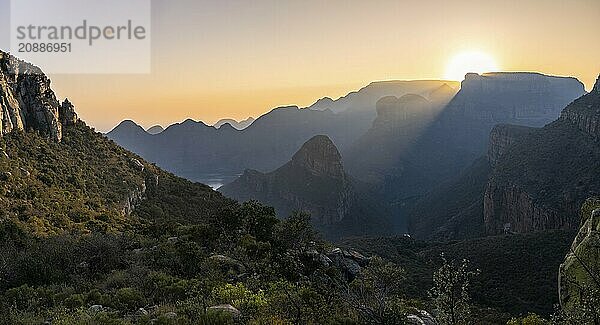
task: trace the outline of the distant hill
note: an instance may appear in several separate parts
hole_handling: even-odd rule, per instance
[[[330,237],[354,234],[375,234],[390,233],[389,214],[380,203],[345,173],[338,150],[327,136],[315,136],[303,145],[288,163],[270,173],[263,173],[249,169],[235,181],[220,188],[220,192],[239,201],[256,200],[274,207],[281,217],[286,217],[295,210],[311,213],[313,223]]]
[[[380,98],[388,95],[401,96],[410,93],[422,94],[426,98],[446,83],[439,81],[404,81],[375,83],[332,103],[338,103],[330,109],[324,108],[319,110],[310,108],[302,109],[294,106],[277,108],[263,115],[246,128],[237,131],[231,123],[225,123],[216,128],[191,120],[169,126],[164,132],[154,136],[138,132],[138,127],[126,120],[106,135],[119,144],[164,168],[180,176],[197,181],[202,174],[238,174],[247,169],[255,169],[263,172],[275,169],[281,165],[300,148],[302,144],[315,135],[322,134],[329,136],[336,145],[342,151],[367,131],[376,115],[375,104]],[[337,109],[342,104],[352,108],[347,110]]]
[[[155,135],[163,132],[164,130],[164,128],[163,127],[159,125],[155,125],[146,130],[146,132],[152,135]]]
[[[220,120],[213,125],[214,127],[218,129],[219,128],[225,124],[229,124],[230,125],[234,128],[238,130],[242,130],[246,128],[252,124],[255,120],[254,118],[250,117],[248,119],[240,121],[239,122],[235,120],[231,119],[224,119]]]

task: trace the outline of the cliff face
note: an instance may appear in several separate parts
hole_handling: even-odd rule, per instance
[[[419,201],[410,213],[410,229],[415,235],[425,238],[465,238],[459,231],[465,225],[470,229],[482,229],[480,235],[494,235],[506,233],[524,233],[554,229],[577,229],[579,222],[579,208],[586,198],[600,195],[600,179],[597,174],[600,169],[600,147],[595,126],[600,122],[600,86],[597,82],[592,92],[577,99],[567,106],[559,119],[541,128],[536,128],[504,124],[495,126],[490,133],[486,163],[474,164],[462,176],[448,184],[443,184]],[[470,87],[479,87],[480,91],[486,92],[486,82],[475,76],[470,76],[477,81]],[[478,177],[465,177],[470,175]]]
[[[561,118],[570,122],[581,130],[589,134],[595,138],[600,140],[600,76],[599,76],[592,91],[589,95],[576,100],[576,101],[561,113]]]
[[[15,130],[35,130],[57,141],[62,140],[62,125],[73,125],[78,120],[72,105],[67,99],[63,104],[59,103],[50,87],[50,81],[39,68],[0,51],[0,136]]]
[[[496,180],[492,178],[488,183],[485,190],[484,199],[484,221],[486,233],[491,235],[505,233],[525,233],[544,230],[555,229],[574,229],[577,224],[577,220],[563,210],[558,210],[551,207],[540,204],[526,191],[521,188],[517,185],[503,185],[496,183]]]
[[[484,223],[487,234],[497,234],[505,232],[515,232],[520,233],[551,229],[577,229],[579,223],[578,210],[586,198],[600,194],[600,179],[597,174],[600,169],[600,146],[598,142],[598,125],[600,125],[600,94],[597,84],[593,92],[583,96],[566,107],[558,120],[540,129],[527,129],[510,126],[498,126],[492,131],[489,152],[489,159],[493,169],[484,193]]]
[[[269,173],[263,173],[249,169],[235,181],[218,189],[226,195],[240,201],[257,200],[265,204],[273,206],[280,217],[286,217],[294,211],[304,211],[310,213],[314,224],[328,235],[332,237],[350,233],[362,233],[379,232],[386,227],[381,227],[381,223],[385,223],[387,213],[382,209],[378,208],[375,200],[370,200],[368,193],[361,191],[360,186],[347,176],[343,168],[340,154],[335,146],[327,136],[315,136],[304,144],[288,163],[274,171]],[[376,220],[368,220],[372,215]]]

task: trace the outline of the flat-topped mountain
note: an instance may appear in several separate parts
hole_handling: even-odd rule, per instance
[[[391,232],[388,222],[389,214],[368,193],[360,184],[350,178],[344,171],[340,154],[334,144],[327,136],[320,135],[312,138],[304,144],[288,163],[272,172],[263,173],[249,169],[235,181],[220,188],[219,191],[240,201],[256,200],[275,207],[280,217],[286,217],[295,210],[309,212],[315,225],[330,237],[353,234],[373,234]]]
[[[420,118],[421,122],[415,124],[415,118],[409,125],[398,119],[386,118],[380,114],[371,128],[362,139],[343,153],[350,174],[362,180],[378,183],[384,197],[397,207],[409,206],[414,201],[440,184],[452,180],[477,159],[486,154],[490,132],[496,124],[508,123],[525,126],[541,126],[558,118],[560,114],[561,109],[585,93],[582,83],[573,78],[557,77],[533,73],[492,73],[482,75],[468,74],[463,82],[460,91],[445,105],[435,105],[431,95],[429,102],[434,105],[430,117]],[[404,210],[398,212],[399,217],[405,214]],[[407,139],[406,133],[412,134]],[[444,92],[444,88],[437,91]]]
[[[469,168],[462,176],[439,187],[421,200],[411,212],[410,228],[418,237],[457,238],[468,236],[492,235],[506,233],[522,233],[552,229],[576,229],[579,225],[579,210],[586,198],[600,195],[600,178],[597,173],[600,168],[600,146],[597,140],[596,127],[600,121],[600,92],[593,91],[570,103],[563,111],[560,118],[542,128],[535,128],[511,125],[497,125],[491,132],[487,157],[481,159]],[[479,229],[467,235],[463,229]]]

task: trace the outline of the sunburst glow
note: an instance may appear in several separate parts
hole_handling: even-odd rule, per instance
[[[448,63],[446,69],[445,78],[449,80],[462,80],[466,74],[472,72],[476,73],[493,72],[500,70],[496,61],[493,57],[486,53],[478,51],[470,51],[461,53],[453,57]]]

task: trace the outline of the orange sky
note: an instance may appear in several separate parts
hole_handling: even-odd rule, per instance
[[[600,70],[600,0],[577,0],[429,1],[279,0],[231,1],[153,0],[152,31],[152,73],[148,75],[52,75],[53,87],[60,97],[69,97],[75,104],[82,118],[101,131],[107,131],[125,118],[134,119],[146,127],[156,124],[167,125],[190,118],[210,123],[225,117],[240,119],[261,114],[277,106],[291,104],[306,106],[323,96],[336,98],[376,80],[443,78],[447,64],[454,55],[474,49],[489,54],[503,71],[536,71],[544,73],[577,77],[590,89]]]

